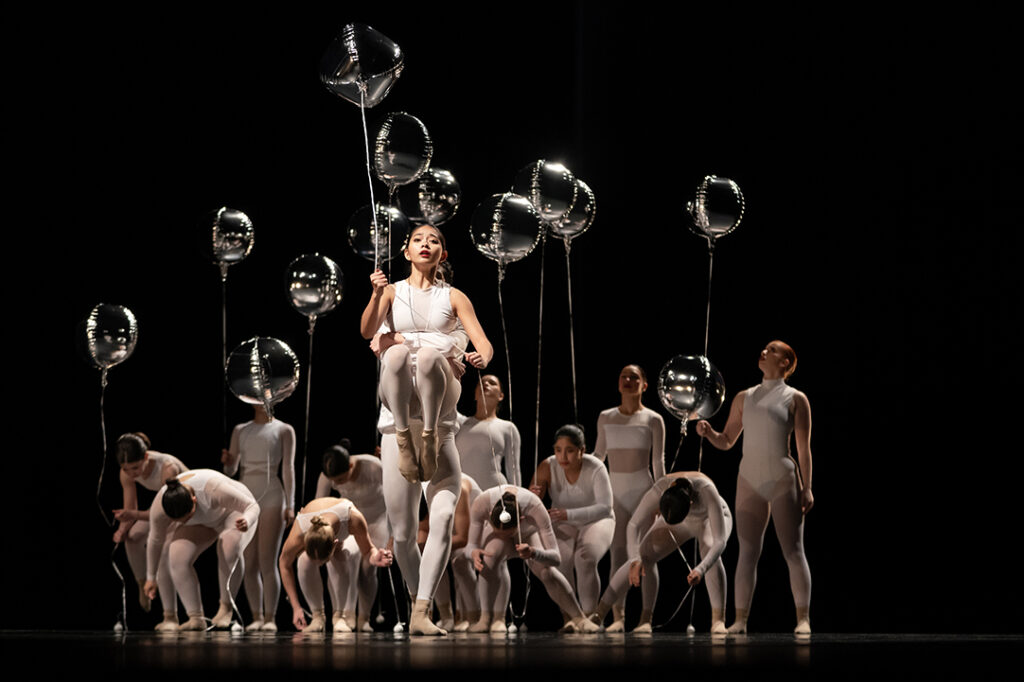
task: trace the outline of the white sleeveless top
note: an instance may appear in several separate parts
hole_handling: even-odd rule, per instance
[[[336,537],[339,542],[347,538],[349,534],[348,526],[350,511],[353,506],[352,502],[346,499],[343,499],[334,505],[325,509],[313,512],[301,513],[297,515],[295,520],[299,525],[300,530],[305,534],[312,526],[312,519],[329,512],[336,515],[340,521],[340,528],[336,534]]]
[[[405,279],[395,283],[395,296],[387,317],[387,325],[391,330],[401,333],[405,339],[405,344],[414,351],[422,347],[429,347],[437,350],[443,355],[451,357],[457,353],[456,341],[451,335],[456,326],[457,317],[452,309],[450,300],[451,286],[439,280],[428,289],[422,290],[411,287]]]
[[[148,451],[148,459],[154,463],[149,475],[144,478],[140,476],[136,480],[137,483],[145,488],[154,492],[158,491],[166,482],[162,475],[164,467],[170,464],[176,468],[176,475],[189,470],[178,458],[168,454],[152,451]]]

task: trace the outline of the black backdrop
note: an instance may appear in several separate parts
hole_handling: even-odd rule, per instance
[[[1006,554],[1014,548],[1019,453],[1007,434],[1016,370],[1012,327],[1019,316],[1020,106],[1012,103],[1020,64],[1008,41],[1007,16],[886,9],[660,9],[656,4],[530,3],[437,10],[420,4],[264,11],[169,8],[147,17],[93,8],[13,22],[8,54],[18,92],[10,133],[17,175],[10,198],[9,340],[14,418],[12,544],[3,564],[12,607],[4,610],[3,627],[108,628],[117,614],[120,589],[107,560],[111,544],[94,500],[102,460],[98,376],[74,352],[74,328],[99,301],[127,305],[140,321],[135,355],[111,371],[105,405],[108,440],[137,429],[193,467],[217,466],[221,446],[220,289],[217,268],[199,255],[199,217],[222,204],[245,211],[255,224],[255,250],[228,274],[228,347],[256,334],[282,338],[307,363],[306,322],[287,303],[282,276],[291,259],[314,250],[337,260],[345,274],[345,301],[317,324],[310,426],[311,471],[322,448],[344,435],[362,452],[374,446],[374,361],[356,328],[367,297],[369,266],[348,248],[343,227],[354,210],[369,202],[359,108],[328,93],[317,80],[320,55],[345,22],[367,22],[403,46],[408,67],[383,103],[367,112],[372,134],[388,111],[406,110],[424,121],[435,143],[434,166],[452,170],[463,188],[462,208],[445,227],[458,286],[469,294],[497,353],[493,369],[505,373],[495,267],[472,248],[467,229],[475,205],[510,186],[517,169],[538,158],[559,159],[590,185],[597,198],[597,220],[572,246],[579,414],[591,442],[598,412],[617,403],[616,376],[622,365],[637,361],[654,377],[668,357],[702,351],[708,261],[705,243],[688,231],[684,206],[705,173],[733,178],[745,192],[747,216],[716,248],[709,353],[732,395],[759,380],[755,355],[772,337],[791,342],[801,358],[792,382],[812,403],[815,507],[806,524],[806,544],[814,581],[813,617],[817,631],[1019,632],[1020,586]],[[512,359],[513,418],[522,432],[525,473],[533,469],[539,251],[509,267],[504,289]],[[572,419],[564,249],[549,241],[545,274],[541,457],[555,427]],[[793,620],[784,564],[769,531],[751,625],[755,630],[786,630]],[[740,453],[705,449],[705,469],[731,501]],[[302,434],[305,385],[277,411]],[[661,409],[653,383],[644,402],[666,416],[670,460],[679,441],[677,421]],[[662,571],[666,592],[655,622],[667,617],[678,599],[672,566]],[[120,504],[115,470],[109,463],[100,500],[107,510]],[[693,436],[683,444],[679,467],[695,468],[698,444]],[[245,405],[228,399],[230,424],[248,418]],[[724,555],[730,576],[736,559],[735,537]],[[212,611],[216,586],[204,579],[204,598]]]

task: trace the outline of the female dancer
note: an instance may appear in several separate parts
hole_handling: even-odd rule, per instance
[[[154,492],[160,489],[164,481],[188,470],[186,466],[174,456],[153,451],[149,439],[141,432],[123,434],[116,442],[115,453],[120,469],[120,478],[123,494],[123,508],[114,510],[114,515],[119,524],[113,535],[114,543],[124,541],[126,553],[130,567],[138,582],[140,604],[147,613],[151,607],[151,601],[144,588],[146,568],[146,542],[149,531],[149,510],[139,510],[136,484]],[[167,565],[165,561],[157,575],[157,580],[163,611],[163,620],[154,629],[161,631],[178,629],[177,598]]]
[[[465,360],[480,370],[488,364],[494,352],[477,319],[472,303],[462,292],[437,279],[438,264],[447,257],[442,233],[431,225],[422,225],[413,230],[403,254],[411,262],[411,274],[407,279],[390,286],[380,269],[369,277],[374,290],[360,321],[363,338],[372,339],[386,320],[389,332],[400,334],[403,341],[382,351],[380,384],[383,482],[387,513],[395,539],[396,555],[407,583],[417,593],[409,624],[409,634],[440,635],[447,633],[429,621],[430,602],[449,556],[452,522],[462,476],[454,441],[455,409],[462,388],[453,375],[450,359],[459,352],[454,331],[458,319],[476,350],[464,354]],[[416,544],[421,480],[430,482],[426,488],[431,530],[421,558]],[[411,430],[414,417],[417,433]]]
[[[205,469],[188,471],[168,480],[158,493],[150,510],[150,526],[147,550],[147,578],[145,589],[152,600],[156,593],[155,577],[162,558],[168,562],[172,578],[190,619],[180,626],[181,630],[205,630],[199,582],[193,564],[200,553],[216,542],[217,546],[220,599],[220,607],[212,621],[213,627],[230,627],[232,616],[232,598],[241,583],[244,566],[243,552],[256,533],[260,509],[250,491],[243,485],[216,471]],[[164,549],[165,542],[169,543],[166,554]]]
[[[812,460],[810,445],[811,417],[809,402],[805,394],[787,385],[785,381],[796,368],[796,354],[789,345],[775,339],[761,351],[758,365],[764,376],[761,385],[739,392],[733,400],[727,422],[722,432],[716,432],[706,420],[698,422],[696,431],[718,449],[728,451],[745,431],[737,484],[736,521],[739,542],[739,556],[735,577],[736,618],[728,632],[740,634],[745,633],[756,580],[756,569],[769,517],[773,520],[776,533],[787,563],[797,616],[796,634],[810,634],[809,610],[811,579],[803,545],[804,516],[815,504],[811,490]],[[795,433],[798,466],[790,455],[790,435]]]
[[[588,633],[600,631],[600,627],[586,618],[565,576],[555,569],[562,559],[548,513],[539,497],[524,488],[512,486],[499,486],[483,491],[470,507],[471,525],[466,551],[479,575],[477,584],[481,607],[481,616],[477,623],[469,628],[469,632],[507,633],[504,614],[510,597],[510,580],[505,563],[507,559],[517,557],[530,562],[531,568],[541,580],[551,597],[569,620],[562,631]]]
[[[600,579],[596,566],[610,547],[615,526],[612,489],[606,467],[596,458],[585,453],[585,441],[583,429],[576,425],[565,425],[555,432],[554,454],[540,463],[529,490],[541,498],[548,492],[551,497],[552,507],[549,512],[561,557],[559,569],[576,591],[583,611],[588,614],[595,609],[600,593]]]
[[[626,527],[640,499],[650,488],[653,482],[665,475],[664,449],[665,439],[664,422],[660,415],[642,404],[642,396],[648,385],[645,372],[639,365],[628,365],[620,371],[618,388],[621,395],[621,405],[603,411],[599,416],[597,429],[598,433],[594,456],[603,461],[607,458],[613,495],[616,525],[611,547],[611,572],[617,571],[626,561]],[[609,632],[623,631],[625,595],[624,591],[620,601],[613,609],[613,624],[608,627]]]
[[[381,495],[382,467],[380,460],[372,455],[351,455],[347,448],[349,442],[345,438],[341,444],[333,446],[323,453],[322,472],[317,482],[316,498],[327,498],[332,490],[352,502],[364,517],[370,539],[375,546],[384,547],[389,537],[384,499]],[[340,559],[328,564],[328,574],[342,569],[342,575],[329,580],[329,585],[342,584],[348,588],[344,594],[336,594],[331,588],[331,596],[334,609],[333,622],[335,629],[344,628],[365,632],[373,632],[369,619],[378,584],[376,568],[358,546],[354,535],[350,535],[343,542],[339,551]],[[342,618],[345,622],[344,627],[338,624]]]
[[[246,548],[244,586],[254,621],[246,628],[250,630],[277,631],[276,615],[281,585],[277,567],[277,558],[285,529],[294,519],[295,480],[294,471],[295,447],[295,433],[291,426],[268,415],[263,405],[255,404],[253,420],[237,425],[233,430],[229,449],[221,451],[225,474],[232,476],[241,468],[240,480],[254,495],[260,507],[259,531]]]
[[[519,432],[513,422],[496,417],[500,402],[505,398],[500,379],[496,375],[488,374],[482,376],[475,389],[476,411],[473,417],[465,417],[460,414],[458,418],[460,426],[456,439],[462,470],[469,475],[484,489],[510,483],[517,486],[522,485],[519,461],[521,440]],[[502,475],[502,461],[507,476]]]
[[[301,509],[284,544],[279,561],[279,568],[292,610],[292,622],[298,631],[322,632],[326,629],[323,590],[319,567],[327,563],[329,568],[329,580],[334,581],[333,592],[339,595],[347,593],[347,585],[343,584],[342,578],[348,571],[342,564],[347,561],[340,550],[341,544],[351,537],[368,563],[375,567],[386,567],[392,563],[391,551],[375,547],[370,537],[366,520],[350,500],[331,497],[316,498]],[[310,623],[306,623],[296,587],[296,559],[298,564],[298,580],[313,614]],[[352,632],[343,618],[334,623],[336,632]]]
[[[725,634],[724,615],[726,592],[726,576],[721,556],[732,528],[731,513],[710,478],[699,472],[676,472],[660,478],[643,497],[628,524],[627,532],[629,561],[613,575],[593,617],[596,622],[602,622],[614,604],[619,603],[629,584],[642,587],[643,607],[639,624],[632,632],[652,632],[651,620],[659,586],[658,562],[691,538],[698,540],[702,561],[687,574],[687,583],[693,587],[706,575],[712,607],[712,634]]]

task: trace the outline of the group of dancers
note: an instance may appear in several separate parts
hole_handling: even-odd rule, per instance
[[[555,431],[552,455],[541,462],[525,487],[519,463],[520,436],[514,424],[496,416],[505,391],[498,376],[483,373],[494,353],[467,296],[439,275],[448,256],[443,235],[435,226],[421,225],[412,232],[402,253],[410,263],[410,276],[391,285],[379,269],[369,277],[373,292],[360,320],[361,331],[380,360],[380,455],[351,455],[344,443],[325,451],[314,500],[295,511],[295,431],[257,405],[252,420],[236,427],[221,457],[224,471],[189,469],[175,457],[155,451],[142,433],[124,434],[115,445],[124,499],[113,541],[124,543],[144,609],[159,595],[164,614],[157,630],[206,630],[194,560],[215,543],[221,604],[211,626],[231,626],[234,595],[243,581],[252,616],[246,630],[275,632],[282,584],[297,631],[373,632],[370,614],[377,590],[377,569],[397,561],[410,597],[408,632],[413,635],[443,635],[450,631],[505,633],[511,581],[507,559],[522,558],[563,614],[563,632],[625,632],[625,599],[630,586],[642,587],[642,612],[633,632],[650,632],[659,581],[657,562],[694,538],[701,558],[684,578],[691,587],[706,581],[712,609],[711,633],[745,633],[763,538],[771,517],[788,565],[799,633],[809,633],[810,575],[803,548],[803,518],[813,505],[811,489],[810,412],[807,396],[784,383],[797,364],[791,347],[774,340],[759,355],[763,383],[736,395],[721,433],[702,420],[695,429],[716,448],[728,451],[744,433],[735,505],[731,509],[709,477],[699,471],[666,472],[664,420],[641,402],[648,383],[643,368],[629,364],[619,373],[620,404],[599,414],[596,444],[589,454],[583,428],[568,424]],[[739,539],[734,622],[726,628],[726,572],[721,556],[734,525]],[[476,411],[470,418],[456,412],[467,364],[474,367]],[[157,492],[149,510],[138,510],[136,484]],[[611,575],[602,595],[597,563],[610,551]],[[327,616],[320,566],[325,566],[333,615]],[[180,597],[188,619],[179,624],[177,602]]]

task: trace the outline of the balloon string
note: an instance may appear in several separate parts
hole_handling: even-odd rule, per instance
[[[671,473],[675,471],[676,462],[681,451],[682,445],[686,435],[687,430],[686,427],[686,420],[681,420],[680,439],[670,467],[669,468],[668,472]]]
[[[512,399],[511,372],[510,353],[506,323],[506,317],[504,311],[502,292],[502,285],[504,277],[504,267],[499,262],[498,267],[498,290],[499,308],[502,325],[503,339],[506,357],[506,367],[508,375],[507,386],[507,390],[509,410],[509,420],[512,421]]]
[[[537,374],[535,425],[534,458],[534,473],[537,469],[539,461],[540,404],[541,406],[542,342],[543,304],[544,286],[544,270],[547,232],[543,229],[541,240],[540,276],[539,289],[539,304],[538,327],[537,356],[538,363]]]
[[[223,277],[221,282],[222,298],[222,352],[221,373],[226,372],[227,366],[227,333],[226,284],[226,268],[222,270]],[[228,442],[227,405],[227,386],[223,384],[221,388],[222,400],[222,442]]]
[[[704,356],[707,358],[710,321],[711,303],[712,272],[713,264],[714,243],[711,237],[708,237],[708,251],[709,255],[708,278],[707,295],[705,332],[704,345]]]
[[[666,627],[678,614],[686,600],[693,590],[694,585],[690,585],[684,594],[673,614],[664,622],[654,627],[654,629],[660,629]],[[669,535],[677,545],[677,551],[688,569],[688,573],[693,570],[687,561],[680,545],[676,539],[670,528],[668,528]],[[691,602],[690,623],[692,626],[694,599]]]
[[[120,541],[115,544],[110,557],[111,566],[121,582],[121,612],[118,619],[126,632],[128,628],[127,623],[126,590],[126,582],[121,571],[116,564],[115,557],[116,552],[121,543]]]
[[[107,385],[107,367],[101,370],[101,388],[99,404],[102,445],[102,451],[101,468],[97,486],[96,499],[99,510],[104,521],[109,527],[113,527],[113,520],[106,513],[101,502],[101,488],[105,473],[105,467],[107,455],[107,439],[105,422],[104,403],[105,389]]]
[[[307,370],[306,393],[306,403],[303,445],[303,455],[302,476],[300,488],[300,498],[305,502],[309,501],[306,496],[307,476],[308,450],[308,443],[310,416],[311,394],[311,388],[314,332],[315,330],[316,314],[310,316],[308,333],[309,337],[308,366]]]
[[[579,423],[577,407],[577,385],[574,338],[573,302],[571,276],[570,255],[570,240],[565,238],[564,243],[565,247],[567,278],[568,303],[569,321],[571,363],[572,387],[573,391],[573,405],[574,423]]]
[[[366,86],[364,82],[360,81],[358,82],[360,97],[360,108],[366,154],[366,165],[370,197],[370,207],[373,225],[374,255],[374,272],[378,269],[380,264],[379,247],[378,240],[379,232],[377,223],[376,206],[373,188],[371,166],[370,150],[369,146],[368,133],[365,111],[365,94]]]

